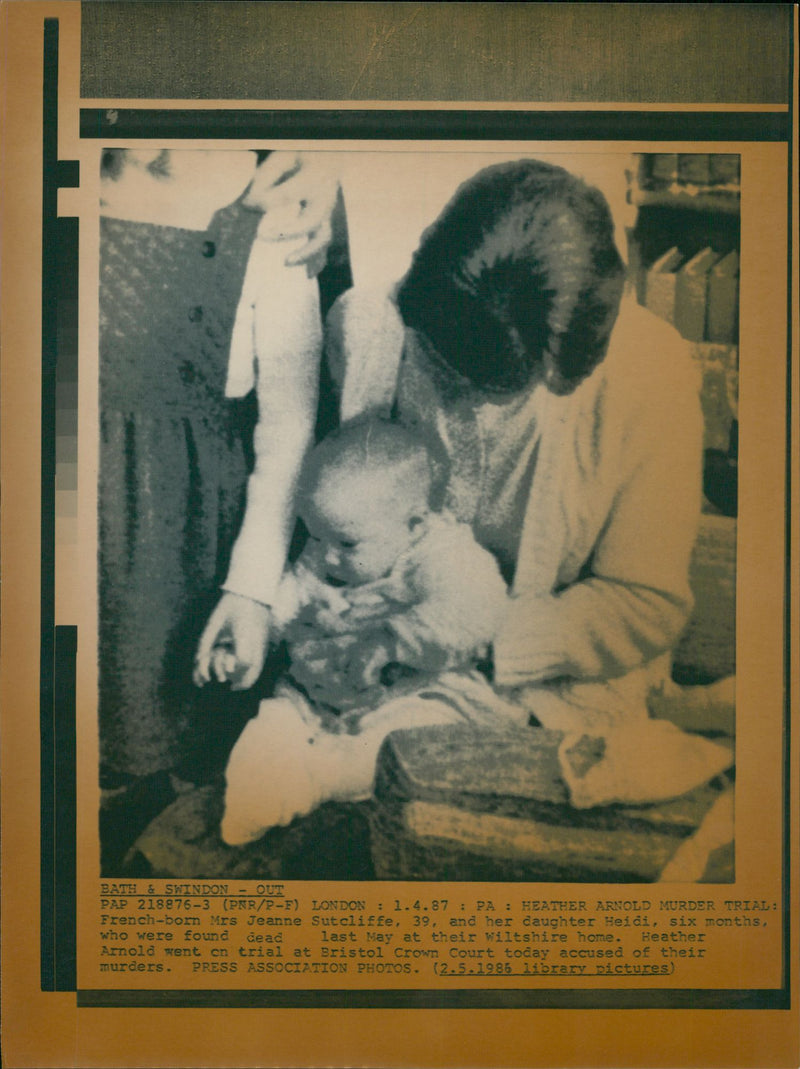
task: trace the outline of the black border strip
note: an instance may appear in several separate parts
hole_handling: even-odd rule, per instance
[[[123,138],[318,139],[370,139],[389,140],[414,139],[483,140],[640,140],[650,142],[676,140],[778,142],[789,139],[789,116],[785,110],[724,112],[598,111],[458,110],[282,109],[112,109],[80,109],[80,138],[119,139]]]
[[[58,187],[79,185],[78,161],[58,161],[58,19],[44,19],[43,60],[42,284],[41,435],[40,689],[40,982],[42,991],[75,991],[77,983],[76,956],[76,677],[77,627],[55,625],[55,508],[57,380],[59,357],[59,305],[62,271],[78,276],[78,220],[58,220]]]
[[[77,984],[77,855],[76,817],[77,813],[76,754],[76,675],[77,626],[56,625],[54,656],[54,753],[52,761],[54,802],[53,848],[50,857],[52,868],[49,884],[52,889],[53,900],[49,915],[54,927],[52,938],[53,967],[52,972],[52,991],[74,991]]]
[[[190,1008],[266,1008],[299,1009],[319,1008],[440,1009],[710,1009],[790,1009],[789,992],[779,990],[671,989],[462,989],[440,989],[273,990],[211,989],[154,991],[150,990],[78,990],[77,1003],[78,1007],[111,1008],[130,1007],[162,1009]]]
[[[782,986],[787,992],[791,992],[791,912],[793,907],[791,883],[792,844],[791,831],[791,816],[793,801],[791,767],[792,691],[792,592],[793,570],[797,568],[797,561],[792,559],[794,516],[792,505],[793,415],[793,299],[798,280],[794,277],[793,264],[794,215],[793,139],[789,138],[787,147],[788,169],[787,194],[787,310],[786,411],[784,561],[784,741],[783,761],[784,815],[782,844],[783,854],[783,943]],[[795,57],[795,33],[790,36],[789,68],[794,86]],[[795,101],[793,91],[790,95],[788,118],[790,130],[794,130],[795,114]]]
[[[40,857],[41,889],[41,986],[43,990],[56,990],[57,954],[57,920],[55,912],[58,896],[54,858],[57,836],[57,786],[54,766],[56,751],[56,711],[54,705],[55,641],[54,593],[55,571],[55,438],[58,268],[54,252],[57,241],[58,69],[58,19],[44,19],[42,141],[43,163],[42,188],[42,265],[41,456],[41,494],[40,629],[41,836]]]

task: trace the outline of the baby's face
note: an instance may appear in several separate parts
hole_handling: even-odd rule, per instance
[[[407,548],[426,510],[415,507],[410,494],[394,484],[391,479],[381,480],[372,475],[348,473],[335,473],[314,494],[302,517],[312,542],[307,551],[320,578],[337,585],[357,585],[379,579],[387,574],[402,551]]]

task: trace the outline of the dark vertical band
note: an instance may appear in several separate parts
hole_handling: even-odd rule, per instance
[[[77,219],[58,220],[58,185],[78,185],[77,163],[58,161],[58,19],[45,19],[43,48],[42,301],[41,425],[40,756],[41,809],[40,818],[41,935],[40,950],[41,986],[44,991],[76,989],[76,791],[75,664],[77,628],[55,626],[55,591],[57,391],[58,367],[66,361],[76,369],[77,334],[58,329],[66,301],[77,301],[74,283],[77,279],[78,229]],[[65,279],[71,280],[71,286],[62,285]]]
[[[42,221],[41,509],[40,622],[41,840],[41,984],[43,990],[55,990],[56,963],[55,940],[55,874],[56,809],[54,674],[55,633],[54,628],[55,534],[55,417],[56,401],[55,380],[57,353],[57,266],[52,255],[57,235],[57,177],[58,41],[59,27],[57,19],[45,19],[43,48]]]
[[[791,817],[794,800],[791,763],[792,745],[792,662],[793,642],[796,638],[798,621],[793,616],[793,585],[797,564],[793,551],[793,538],[796,520],[792,501],[793,477],[797,443],[793,441],[793,392],[794,388],[793,305],[797,279],[794,274],[794,195],[794,139],[789,136],[787,147],[788,161],[787,176],[787,310],[786,409],[784,555],[784,649],[783,668],[784,688],[783,786],[782,889],[783,928],[782,987],[791,993],[792,965],[791,918],[796,906],[792,894],[791,868],[793,856],[792,824]],[[790,94],[787,120],[790,132],[795,130],[795,96]],[[795,71],[795,43],[793,35],[789,43],[789,71]]]

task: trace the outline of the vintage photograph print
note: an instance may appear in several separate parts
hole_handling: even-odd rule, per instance
[[[242,151],[110,147],[100,155],[98,625],[102,876],[626,882],[733,878],[739,223],[740,161],[736,154]],[[404,226],[387,223],[393,204]]]
[[[9,1068],[105,1066],[701,1067],[798,1065],[798,587],[797,8],[778,4],[501,4],[0,0],[3,65],[2,336],[3,1061]]]

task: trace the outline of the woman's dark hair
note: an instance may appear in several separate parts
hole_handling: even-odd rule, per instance
[[[398,287],[397,303],[404,323],[427,337],[445,364],[474,385],[487,390],[516,390],[524,388],[539,370],[552,391],[567,394],[603,359],[617,314],[624,283],[624,267],[614,242],[612,218],[603,195],[563,169],[540,161],[525,160],[488,167],[462,185],[434,224],[424,233],[410,269]]]

